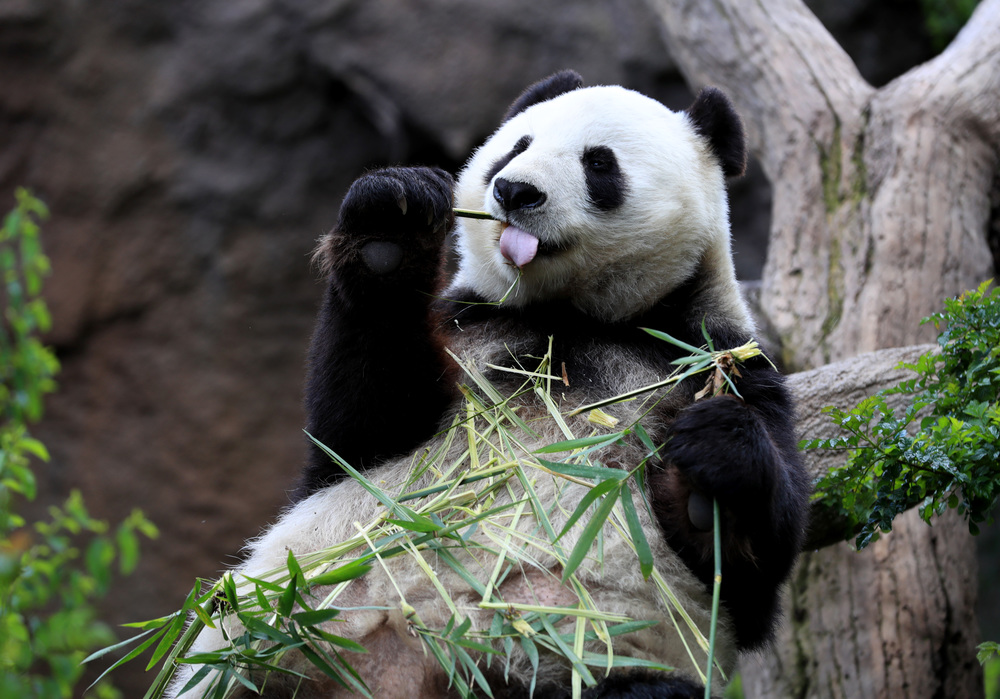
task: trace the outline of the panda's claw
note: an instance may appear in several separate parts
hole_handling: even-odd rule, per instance
[[[356,180],[346,195],[341,207],[337,230],[341,235],[355,239],[370,237],[386,240],[393,239],[404,245],[413,238],[420,238],[422,246],[430,242],[438,246],[443,240],[443,233],[454,222],[451,210],[453,181],[449,174],[437,168],[418,167],[406,168],[384,168],[371,172]]]

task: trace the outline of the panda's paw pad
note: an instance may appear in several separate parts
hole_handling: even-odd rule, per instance
[[[376,275],[382,275],[391,273],[397,270],[402,262],[403,250],[400,245],[392,242],[375,240],[367,243],[361,248],[361,256],[366,266]]]
[[[403,246],[439,247],[454,220],[451,208],[453,180],[449,174],[437,168],[414,167],[410,168],[387,168],[367,174],[355,181],[345,198],[341,207],[338,228],[341,234],[356,238],[370,238],[380,241],[391,241]],[[372,254],[381,257],[382,250]],[[364,260],[369,263],[368,254]]]
[[[694,403],[680,413],[672,428],[672,436],[666,447],[665,457],[691,482],[695,489],[708,495],[727,499],[761,488],[766,474],[760,472],[758,460],[753,457],[760,447],[759,426],[750,411],[739,399],[729,396],[721,396]]]

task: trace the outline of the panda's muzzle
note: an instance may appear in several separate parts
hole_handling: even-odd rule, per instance
[[[504,178],[497,178],[493,185],[493,197],[507,213],[538,208],[546,201],[547,195],[529,183],[510,181]]]

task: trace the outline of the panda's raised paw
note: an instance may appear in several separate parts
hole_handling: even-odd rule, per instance
[[[411,246],[439,248],[447,231],[454,222],[452,207],[454,181],[450,174],[438,168],[418,167],[404,168],[400,167],[377,170],[362,176],[353,183],[342,204],[337,228],[340,234],[349,237],[395,243],[405,248]]]

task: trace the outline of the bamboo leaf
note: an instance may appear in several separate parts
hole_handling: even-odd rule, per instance
[[[703,348],[695,347],[668,334],[657,330],[646,328],[640,328],[654,337],[663,340],[680,348],[694,355],[709,355],[712,354]]]
[[[297,647],[302,644],[290,636],[269,625],[260,619],[244,614],[240,614],[239,619],[254,638],[278,643],[289,648]]]
[[[582,516],[594,502],[604,495],[619,487],[619,482],[614,480],[607,480],[600,483],[590,490],[585,494],[557,537],[554,539],[557,541],[563,537]]]
[[[216,629],[216,627],[210,616],[202,606],[195,606],[193,610],[197,618],[207,627],[212,629]]]
[[[311,586],[316,586],[333,585],[363,576],[372,569],[372,565],[355,560],[309,579],[307,583]]]
[[[713,341],[708,332],[706,325],[706,318],[702,318],[701,331],[702,335],[705,340],[708,347],[709,351],[714,351],[714,345]]]
[[[583,561],[604,525],[613,508],[621,489],[621,484],[613,481],[606,481],[603,485],[610,484],[612,487],[600,503],[591,519],[585,527],[565,564],[562,579],[564,584]],[[618,492],[609,492],[615,490]]]
[[[621,502],[629,532],[640,563],[640,569],[644,579],[648,579],[652,572],[654,562],[652,553],[638,517],[634,504],[631,491],[626,485],[622,489]]]
[[[598,447],[612,444],[622,438],[626,432],[618,432],[607,435],[598,435],[570,440],[560,441],[535,450],[533,453],[538,454],[545,454],[569,451],[591,447]]]
[[[290,615],[294,605],[297,585],[300,579],[301,571],[293,574],[289,580],[285,589],[279,597],[277,608],[278,613],[283,617],[287,617]],[[291,554],[289,556],[291,560]]]
[[[347,683],[343,678],[340,673],[336,671],[326,659],[322,657],[313,649],[307,645],[303,645],[299,650],[310,662],[322,672],[343,687],[348,687]]]
[[[341,610],[337,609],[320,609],[318,610],[309,610],[293,614],[291,618],[297,623],[304,626],[314,626],[331,620],[340,615]]]
[[[178,693],[178,696],[184,696],[187,692],[195,687],[209,675],[212,671],[218,671],[218,668],[213,667],[210,665],[205,665],[198,670],[181,689]],[[148,692],[146,696],[149,699],[150,695]]]
[[[115,669],[137,657],[154,644],[167,630],[166,626],[155,633],[151,630],[129,640],[98,652],[89,657],[88,660],[102,656],[111,650],[115,649],[139,639],[147,633],[153,633],[153,635],[126,655],[117,661],[100,674],[87,689],[89,690],[95,686],[106,676]]]
[[[620,481],[629,478],[629,473],[618,468],[600,467],[577,464],[569,464],[538,459],[539,463],[546,468],[557,473],[578,478],[586,478],[600,481],[613,480]]]
[[[435,533],[439,531],[441,527],[437,524],[430,520],[423,518],[419,521],[408,521],[386,518],[386,522],[404,529],[422,533]]]
[[[494,696],[489,684],[479,668],[477,663],[462,649],[456,649],[455,652],[460,655],[460,658],[463,664],[472,675],[475,681],[491,699]]]
[[[286,566],[292,578],[297,578],[301,580],[305,578],[304,574],[296,559],[292,550],[289,550],[286,562]]]
[[[316,635],[335,646],[340,647],[353,652],[360,653],[369,653],[368,649],[356,642],[340,636],[335,635],[318,628],[311,628],[309,632]]]
[[[532,668],[532,674],[529,689],[529,697],[533,697],[536,684],[539,662],[539,653],[537,647],[530,637],[521,634],[519,638],[522,649],[530,661]]]
[[[157,628],[150,628],[137,635],[96,651],[85,658],[81,663],[85,664],[98,659],[112,652],[116,651],[129,645],[148,635],[157,631]],[[162,632],[164,628],[158,629]]]
[[[234,669],[227,672],[227,677],[231,677],[246,688],[258,695],[261,693],[260,689],[247,677],[243,673]]]
[[[131,628],[135,628],[143,630],[147,630],[161,627],[177,616],[181,614],[181,612],[176,612],[156,619],[139,622],[132,622],[120,624],[122,627]],[[111,649],[102,649],[106,651]],[[87,663],[87,660],[82,661]],[[138,636],[132,638],[138,638]]]
[[[285,588],[276,583],[259,578],[244,575],[243,578],[249,582],[265,590],[276,593],[281,593]]]
[[[236,589],[235,581],[231,572],[227,572],[222,579],[222,585],[225,597],[229,604],[231,609],[235,612],[240,612],[239,601]]]
[[[170,649],[183,630],[184,622],[184,617],[178,616],[167,627],[161,640],[150,659],[146,667],[147,671],[156,665]]]
[[[549,619],[547,615],[541,615],[539,619],[548,633],[548,637],[552,639],[561,654],[570,662],[574,669],[588,686],[593,686],[597,684],[596,680],[583,662],[562,639]]]

